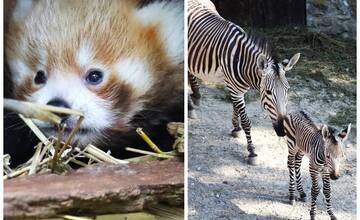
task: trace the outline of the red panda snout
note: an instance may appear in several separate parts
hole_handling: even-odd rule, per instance
[[[57,107],[68,108],[70,108],[70,105],[64,100],[59,98],[55,98],[51,100],[47,103],[45,104]],[[62,124],[66,124],[66,120],[69,119],[70,116],[68,114],[60,113],[56,113],[56,115],[57,115],[61,118],[61,122]]]

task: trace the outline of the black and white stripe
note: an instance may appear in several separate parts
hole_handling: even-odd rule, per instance
[[[213,4],[208,0],[188,0],[188,63],[190,84],[193,90],[192,101],[199,102],[200,96],[196,79],[199,78],[205,81],[224,82],[229,90],[233,104],[233,112],[232,123],[234,127],[232,134],[237,137],[240,131],[239,116],[241,121],[241,126],[245,132],[247,140],[249,155],[249,162],[257,156],[252,142],[250,130],[251,126],[250,121],[246,113],[245,108],[244,94],[250,89],[255,89],[260,91],[262,105],[270,114],[275,130],[280,137],[284,135],[282,120],[286,113],[286,109],[287,91],[289,86],[285,76],[285,72],[291,69],[298,60],[300,55],[296,54],[291,60],[286,62],[286,64],[277,62],[272,52],[271,46],[267,41],[252,34],[247,33],[240,27],[222,18],[217,12]],[[189,116],[193,115],[194,106],[189,102]]]
[[[339,168],[339,164],[340,160],[343,156],[342,147],[342,143],[347,137],[350,131],[351,125],[350,125],[339,133],[335,128],[324,125],[320,128],[315,124],[305,112],[301,111],[299,112],[291,113],[286,116],[284,124],[288,148],[288,166],[290,179],[289,184],[289,197],[291,205],[295,203],[295,182],[296,180],[297,189],[300,195],[300,200],[305,201],[306,195],[302,186],[300,169],[302,158],[305,154],[309,157],[309,169],[312,182],[311,195],[311,206],[310,215],[311,219],[315,219],[316,205],[316,200],[319,193],[318,180],[319,173],[322,177],[323,185],[323,190],[327,212],[330,216],[332,220],[336,218],[332,210],[331,200],[330,179],[336,179],[340,177]]]

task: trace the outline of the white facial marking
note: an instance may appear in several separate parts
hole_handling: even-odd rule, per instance
[[[48,58],[47,51],[44,49],[39,48],[38,52],[39,54],[39,61],[37,66],[36,67],[35,73],[40,70],[45,71],[46,73],[47,61]]]
[[[11,75],[12,79],[15,84],[20,85],[28,75],[32,73],[31,69],[27,66],[25,62],[24,62],[19,59],[9,60],[9,66],[12,74]]]
[[[148,69],[148,68],[144,63],[143,61],[137,58],[125,58],[116,64],[116,69],[118,72],[120,79],[123,80],[131,85],[141,94],[143,94],[147,92],[151,87],[153,83],[153,79],[151,74]]]
[[[15,19],[21,19],[25,17],[29,14],[31,10],[33,5],[33,1],[31,0],[20,0],[16,2],[16,5],[14,11],[13,10],[13,15]]]
[[[79,140],[81,144],[86,144],[97,139],[99,136],[101,131],[111,127],[115,117],[112,107],[111,102],[110,102],[99,97],[88,89],[84,84],[81,78],[74,75],[58,71],[54,71],[53,75],[48,80],[46,85],[42,88],[34,93],[32,95],[28,100],[34,102],[41,104],[46,104],[54,98],[58,98],[62,99],[68,103],[72,109],[78,110],[83,112],[85,116],[83,123],[81,125],[82,128],[91,129],[93,132],[82,135],[78,135],[74,138]],[[73,116],[69,120],[68,127],[72,128],[79,117]],[[36,120],[35,123],[42,127],[48,127],[52,125],[42,121]]]
[[[47,60],[48,56],[47,55],[47,51],[44,49],[39,49],[39,63],[43,66],[47,66]]]
[[[82,43],[79,50],[78,51],[76,55],[76,62],[82,67],[86,66],[86,65],[90,64],[91,61],[93,56],[91,46],[89,43]]]
[[[175,2],[167,1],[156,1],[139,9],[135,14],[144,25],[159,24],[160,26],[160,33],[166,49],[168,55],[174,64],[178,64],[184,61],[183,52],[183,48],[184,22],[184,6],[180,1]]]

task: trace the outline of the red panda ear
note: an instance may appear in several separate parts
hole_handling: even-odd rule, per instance
[[[144,47],[142,47],[148,51],[145,53],[151,53],[153,57],[159,56],[163,56],[164,54],[164,50],[163,45],[160,38],[161,37],[160,34],[159,26],[157,25],[149,25],[145,27],[144,27],[141,34],[141,37],[144,43]]]
[[[158,35],[157,33],[158,29],[156,25],[151,25],[147,27],[145,27],[145,30],[143,32],[143,37],[149,42],[153,42],[157,40]]]

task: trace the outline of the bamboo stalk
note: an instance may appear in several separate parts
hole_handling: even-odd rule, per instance
[[[142,129],[143,128],[137,128],[136,131],[140,136],[154,151],[159,154],[163,154],[164,152],[160,150],[158,146],[154,143],[151,140]]]
[[[76,148],[74,148],[74,152],[76,152],[76,154],[72,155],[65,161],[64,162],[65,164],[69,163],[72,159],[76,159],[77,157],[82,155],[83,151],[79,150]]]
[[[74,163],[84,167],[88,166],[89,165],[81,161],[74,159],[76,158],[71,158],[70,161]]]
[[[115,158],[101,150],[90,144],[83,150],[85,151],[96,157],[101,160],[109,163],[118,164],[127,164],[128,162],[124,160],[120,160]]]
[[[4,99],[4,107],[10,110],[21,113],[23,112],[25,116],[31,118],[30,116],[35,114],[31,114],[33,113],[37,113],[35,115],[36,117],[38,112],[45,111],[57,113],[78,115],[79,116],[84,116],[83,112],[72,109],[53,106],[34,103],[22,101],[20,101],[12,99]],[[60,118],[59,116],[55,115],[59,118]],[[61,123],[61,118],[60,120]]]
[[[61,140],[62,140],[65,128],[65,126],[60,126],[59,132],[58,133],[58,137],[56,141],[55,149],[52,161],[51,172],[53,173],[56,167],[57,162],[58,158],[59,156],[60,158],[62,154],[60,154],[59,149],[60,151]]]
[[[55,114],[48,112],[47,110],[43,107],[47,105],[41,105],[28,102],[21,101],[10,99],[4,99],[4,107],[15,112],[19,113],[23,115],[27,118],[35,118],[51,122],[55,124],[59,124],[61,122],[61,118]]]
[[[147,155],[151,155],[159,158],[165,158],[170,159],[168,158],[173,158],[174,156],[163,154],[165,153],[161,154],[155,153],[147,151],[137,149],[128,147],[126,148],[124,148],[128,151],[129,151],[133,152]]]
[[[3,159],[4,171],[6,175],[7,175],[13,172],[13,171],[10,167],[10,162],[11,156],[9,154],[5,154],[4,156],[3,154]]]
[[[45,158],[43,157],[47,154],[46,153],[50,151],[50,147],[53,147],[53,145],[52,141],[49,141],[48,144],[47,144],[44,146],[40,155],[40,158]]]
[[[41,161],[40,155],[41,153],[42,147],[42,143],[39,143],[36,148],[35,152],[33,156],[32,162],[29,169],[29,175],[31,175],[36,173],[36,171],[39,161]]]
[[[62,219],[71,220],[93,220],[91,218],[81,217],[74,216],[68,215],[64,215],[60,217],[64,218]]]
[[[59,153],[59,155],[63,155],[62,154],[66,149],[70,143],[72,139],[75,135],[76,133],[79,129],[81,124],[84,119],[84,117],[82,116],[80,116],[75,126],[70,133],[69,137],[68,138],[62,148]]]
[[[12,178],[20,175],[24,173],[25,172],[27,172],[30,168],[30,166],[25,166],[27,167],[24,167],[20,169],[15,171],[9,175],[6,175],[2,178],[5,180],[9,178]],[[48,162],[48,160],[49,162],[51,158],[45,158],[44,160],[39,163],[39,165],[42,165]]]
[[[26,118],[21,114],[19,114],[20,117],[26,124],[34,133],[39,139],[39,140],[45,144],[48,144],[48,139],[40,130],[34,123],[31,119],[27,118]]]
[[[126,159],[126,161],[133,162],[139,162],[150,161],[157,160],[158,158],[151,155],[142,155],[144,156],[135,157]]]
[[[91,159],[99,163],[104,162],[102,161],[96,157],[91,154],[84,152],[82,154],[90,159]]]

